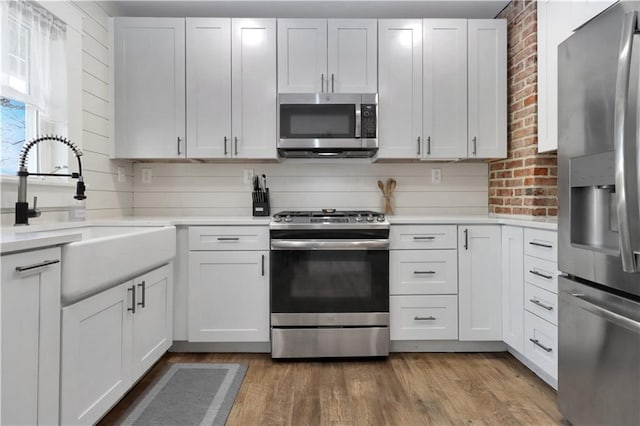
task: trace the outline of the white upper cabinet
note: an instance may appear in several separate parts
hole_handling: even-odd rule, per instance
[[[333,20],[315,19],[279,19],[278,24],[278,90],[282,93],[377,93],[377,28],[375,19],[337,19]]]
[[[379,136],[380,145],[378,158],[417,158],[421,156],[422,150],[421,142],[422,128],[422,20],[379,20],[379,106]]]
[[[187,94],[187,126],[188,156],[200,158],[223,158],[230,154],[231,128],[231,20],[226,18],[187,18],[186,23],[186,52]]]
[[[277,110],[276,19],[232,19],[232,112],[233,158],[276,158]]]
[[[328,21],[328,70],[327,74],[328,82],[327,91],[341,93],[377,93],[377,21],[370,19],[333,19]]]
[[[499,158],[506,157],[507,151],[507,31],[506,20],[468,20],[468,51],[469,55],[468,76],[468,158]]]
[[[462,158],[467,157],[467,20],[427,19],[423,21],[423,119],[424,157],[431,159]]]
[[[115,66],[115,156],[122,158],[178,158],[185,157],[184,141],[185,137],[185,43],[184,18],[117,18],[115,22],[114,62]]]
[[[617,0],[592,1],[576,0],[560,1],[538,0],[537,5],[537,43],[538,53],[537,60],[538,82],[538,152],[555,151],[558,147],[557,107],[558,77],[557,46],[571,35],[574,30],[615,3]]]

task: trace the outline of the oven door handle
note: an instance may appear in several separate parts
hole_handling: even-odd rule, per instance
[[[279,240],[271,240],[271,249],[274,250],[388,250],[389,246],[389,239],[355,240],[329,239],[295,240]]]

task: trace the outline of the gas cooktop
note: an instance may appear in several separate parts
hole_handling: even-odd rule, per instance
[[[377,227],[375,228],[389,227],[389,223],[384,214],[373,211],[340,211],[333,209],[324,209],[320,211],[282,211],[274,214],[271,223],[271,229],[306,228],[325,228],[335,226],[353,228]]]

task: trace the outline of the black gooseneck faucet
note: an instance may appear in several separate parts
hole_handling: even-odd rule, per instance
[[[18,198],[15,204],[15,225],[29,225],[28,219],[34,217],[39,217],[41,213],[36,207],[38,197],[34,197],[34,204],[32,209],[29,208],[27,200],[27,176],[45,176],[68,177],[78,179],[76,190],[75,199],[80,200],[86,199],[85,192],[86,187],[83,180],[81,160],[82,152],[70,141],[64,137],[53,135],[45,135],[34,139],[25,144],[22,149],[19,158],[19,169],[16,175],[19,177],[18,194]],[[29,173],[26,166],[27,157],[29,152],[32,147],[41,142],[46,140],[55,141],[65,144],[73,151],[78,161],[78,171],[70,174],[36,173]]]

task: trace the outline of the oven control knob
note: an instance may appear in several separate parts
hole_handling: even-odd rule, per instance
[[[369,222],[373,222],[374,221],[374,217],[372,215],[368,215],[366,220]]]
[[[280,222],[282,221],[282,217],[278,216],[274,216],[273,219],[274,222]]]
[[[285,222],[292,222],[293,218],[290,216],[286,216],[284,219]]]
[[[384,214],[379,216],[375,219],[379,222],[384,222],[385,218]]]
[[[360,215],[359,215],[355,217],[355,221],[357,222],[361,222],[365,219]]]

